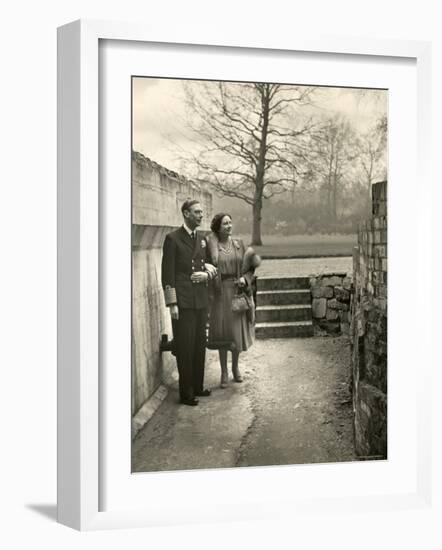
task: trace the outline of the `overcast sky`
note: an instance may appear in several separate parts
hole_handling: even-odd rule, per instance
[[[169,79],[133,78],[133,150],[140,152],[154,161],[172,170],[180,171],[180,151],[191,148],[190,134],[186,127],[186,115],[184,98],[183,81]],[[346,88],[332,88],[322,87],[316,99],[316,109],[330,115],[337,114],[345,115],[359,130],[364,131],[378,118],[387,113],[388,92],[376,90],[366,91],[362,97],[360,91]]]

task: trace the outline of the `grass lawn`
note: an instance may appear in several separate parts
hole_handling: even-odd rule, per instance
[[[257,253],[266,258],[283,258],[341,256],[351,256],[353,247],[357,244],[357,235],[321,235],[302,235],[284,236],[270,235],[262,237],[263,246],[254,246]],[[250,243],[251,239],[250,235],[237,235],[243,240],[246,245]]]

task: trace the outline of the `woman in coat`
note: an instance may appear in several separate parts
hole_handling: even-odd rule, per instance
[[[232,237],[232,217],[224,212],[214,215],[211,225],[212,232],[207,238],[209,262],[217,267],[217,276],[212,282],[212,289],[209,310],[209,342],[208,346],[212,349],[218,349],[221,368],[221,388],[226,388],[228,382],[227,359],[228,350],[232,352],[232,372],[235,382],[242,382],[243,378],[239,369],[239,356],[242,351],[246,351],[254,342],[255,306],[253,300],[253,290],[255,281],[254,270],[260,263],[260,259],[250,247],[246,249],[242,241]],[[232,311],[232,300],[239,291],[244,292],[250,309],[240,312]]]

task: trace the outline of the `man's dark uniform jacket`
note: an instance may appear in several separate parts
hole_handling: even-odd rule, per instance
[[[183,226],[166,235],[163,247],[162,268],[162,283],[166,305],[177,304],[179,309],[179,320],[172,320],[173,332],[179,377],[180,395],[182,399],[190,399],[203,390],[203,386],[206,340],[206,327],[208,300],[208,287],[207,282],[193,283],[190,278],[193,272],[205,271],[207,244],[205,238],[196,231],[194,241]]]

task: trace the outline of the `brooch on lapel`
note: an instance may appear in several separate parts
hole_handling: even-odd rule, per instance
[[[205,239],[202,239],[201,242],[201,248],[205,248],[206,247],[206,243]]]

